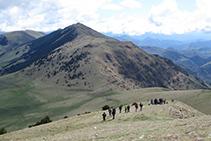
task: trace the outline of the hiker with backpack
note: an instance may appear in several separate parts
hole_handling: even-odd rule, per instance
[[[137,102],[135,105],[135,110],[137,113],[138,106]]]
[[[151,99],[151,103],[153,106],[154,102],[153,99]]]
[[[140,102],[139,107],[140,105],[140,111],[142,111],[143,104]]]
[[[127,111],[127,105],[124,105],[125,109],[125,114]]]
[[[108,109],[109,113],[109,116],[111,116],[111,111],[112,113],[111,108]]]
[[[121,113],[122,107],[122,105],[120,105],[119,108],[120,113]]]
[[[114,106],[112,111],[113,119],[115,119],[116,110]]]
[[[101,115],[103,116],[103,121],[105,121],[106,117],[106,113],[105,112]]]
[[[127,109],[129,113],[130,111],[130,106],[128,104]]]
[[[158,101],[156,97],[154,100],[154,104],[157,105],[158,103]]]
[[[163,103],[163,99],[161,98],[159,100],[161,106]]]

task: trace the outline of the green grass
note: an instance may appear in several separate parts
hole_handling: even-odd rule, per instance
[[[69,116],[68,117],[84,113],[90,111],[92,112],[101,110],[102,106],[107,105],[112,106],[119,107],[120,104],[131,104],[134,102],[143,102],[144,106],[148,105],[151,99],[158,98],[166,98],[169,102],[172,98],[185,103],[206,114],[210,114],[211,98],[211,90],[200,90],[178,91],[169,91],[168,89],[160,88],[149,88],[130,91],[120,92],[121,93],[112,91],[109,93],[104,94],[100,96],[94,95],[88,95],[93,92],[89,90],[85,91],[65,89],[61,87],[54,87],[47,83],[44,85],[33,81],[29,79],[24,79],[18,74],[11,74],[0,78],[0,94],[1,98],[0,101],[1,105],[0,112],[0,118],[5,120],[1,120],[0,123],[1,127],[5,127],[9,132],[23,128],[29,127],[27,125],[33,124],[48,115],[54,121],[61,119],[65,116]],[[160,120],[157,118],[151,117],[146,114],[136,118],[144,120]],[[98,93],[102,91],[101,90],[96,92]]]
[[[151,99],[159,98],[163,98],[168,100],[169,102],[172,98],[173,99],[184,102],[185,103],[202,112],[206,114],[211,114],[210,108],[209,108],[211,105],[211,90],[196,90],[178,91],[170,91],[160,88],[147,88],[145,89],[136,90],[120,93],[121,97],[119,96],[113,96],[113,98],[116,98],[121,101],[119,102],[126,101],[127,101],[131,103],[134,102],[144,101],[148,101],[149,102],[144,104],[149,104]]]
[[[44,138],[48,140],[102,140],[200,140],[208,140],[211,138],[210,134],[211,132],[209,124],[211,120],[210,116],[205,116],[199,112],[184,104],[178,101],[164,105],[156,105],[145,106],[142,112],[135,112],[133,106],[130,113],[117,113],[115,120],[112,120],[112,117],[107,116],[106,121],[102,121],[102,111],[92,113],[78,116],[75,116],[50,123],[9,133],[2,136],[0,138],[7,140],[43,140]],[[195,114],[195,118],[191,117],[183,119],[178,119],[170,114],[169,109],[176,112],[178,108],[183,109],[181,112],[188,111],[193,114]]]
[[[0,112],[0,119],[5,119],[0,121],[0,125],[5,128],[10,132],[21,128],[25,128],[29,125],[35,123],[47,115],[49,115],[54,120],[62,119],[65,115],[69,116],[70,112],[76,109],[80,109],[80,106],[94,99],[93,97],[81,97],[80,94],[78,98],[76,95],[76,99],[72,99],[72,96],[69,97],[65,96],[59,96],[61,95],[56,96],[59,92],[54,92],[54,89],[49,89],[45,88],[40,89],[36,87],[28,80],[23,80],[18,74],[12,74],[14,75],[9,75],[1,78],[0,81],[1,85],[0,86],[0,91],[1,97],[0,101],[1,105]],[[78,110],[74,115],[82,113]],[[42,95],[42,93],[47,93],[48,96]],[[66,93],[66,91],[61,93]]]
[[[1,125],[7,127],[9,132],[10,131],[17,130],[17,129],[26,127],[26,123],[32,122],[33,116],[32,119],[25,117],[25,115],[29,114],[40,106],[43,104],[41,103],[32,96],[31,96],[27,93],[29,92],[34,88],[29,85],[25,85],[20,87],[16,86],[14,88],[8,89],[2,93],[1,92],[1,97],[0,102],[2,105],[0,109],[0,118],[5,120],[2,120],[0,121]]]

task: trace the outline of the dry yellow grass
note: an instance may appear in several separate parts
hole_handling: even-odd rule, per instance
[[[143,111],[136,112],[133,106],[130,113],[126,113],[122,112],[120,115],[118,108],[116,117],[113,121],[111,116],[110,118],[106,110],[107,116],[106,121],[102,121],[102,111],[72,117],[54,122],[36,127],[28,128],[3,135],[0,136],[0,140],[28,140],[32,141],[49,140],[57,141],[80,140],[211,140],[211,116],[206,115],[180,102],[176,101],[176,102],[163,105],[146,105],[147,102],[144,102]]]

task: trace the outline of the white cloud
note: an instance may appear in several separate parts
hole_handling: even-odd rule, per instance
[[[44,31],[49,30],[55,30],[59,28],[63,28],[74,23],[79,22],[97,21],[99,17],[97,10],[102,7],[106,4],[110,2],[110,0],[99,0],[101,1],[91,0],[87,1],[81,0],[73,0],[69,1],[63,0],[31,0],[30,2],[27,0],[17,0],[12,2],[9,0],[10,2],[3,2],[5,7],[0,9],[0,30],[4,31],[17,30],[28,28],[34,30],[36,29]]]
[[[161,5],[156,6],[152,6],[150,13],[151,15],[156,16],[163,16],[163,17],[173,13],[176,12],[177,12],[178,8],[177,7],[177,3],[173,0],[164,0],[163,3],[159,4]]]
[[[210,11],[211,11],[210,7],[211,5],[211,1],[209,0],[196,0],[196,2],[198,9],[205,11],[209,10]]]
[[[123,7],[116,4],[107,4],[103,6],[102,9],[109,10],[119,10],[123,9]]]
[[[113,16],[108,18],[104,18],[96,24],[97,23],[88,23],[87,25],[98,31],[103,32],[111,32],[115,34],[123,34],[136,35],[140,35],[145,33],[146,31],[149,32],[151,31],[151,26],[149,26],[150,24],[148,20],[137,17],[137,15],[131,15],[127,16],[123,13],[122,12],[122,16]]]
[[[18,7],[22,6],[27,5],[30,3],[32,3],[30,2],[34,0],[28,1],[30,0],[14,0],[16,1],[12,0],[0,0],[0,10],[7,9],[9,7],[17,6]]]
[[[197,0],[197,5],[198,9],[193,12],[181,11],[178,9],[177,4],[175,0],[164,0],[163,3],[157,6],[153,6],[150,11],[149,21],[153,24],[155,25],[157,32],[166,34],[170,34],[174,33],[181,34],[186,32],[206,30],[210,30],[210,28],[206,28],[211,24],[211,19],[210,22],[211,16],[209,13],[211,12],[210,6],[211,8],[211,2],[208,0]]]
[[[176,0],[165,0],[159,5],[152,6],[148,13],[142,13],[142,4],[135,0],[123,0],[119,2],[112,0],[73,0],[69,1],[63,0],[15,0],[8,0],[6,1],[0,0],[0,31],[6,31],[28,29],[44,31],[50,31],[68,26],[77,22],[81,22],[100,32],[106,32],[134,34],[142,34],[146,32],[160,33],[169,34],[176,33],[180,34],[185,32],[198,31],[202,30],[207,32],[211,32],[211,0],[196,0],[197,9],[194,12],[180,11],[177,4]],[[148,17],[144,19],[141,15],[142,14],[148,15]]]
[[[161,33],[161,32],[165,34],[171,34],[172,31],[173,33],[174,28],[178,27],[176,26],[178,22],[182,22],[177,20],[180,19],[180,12],[178,10],[177,3],[173,0],[164,0],[161,4],[157,6],[153,6],[150,11],[149,21],[157,27],[157,31],[155,32]]]
[[[135,0],[125,0],[120,3],[120,4],[125,7],[132,8],[141,8],[142,4],[138,2]]]

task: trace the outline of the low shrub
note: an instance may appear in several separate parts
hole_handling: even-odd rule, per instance
[[[5,128],[0,128],[0,134],[4,134],[8,132],[7,131]]]
[[[110,107],[108,105],[104,105],[102,108],[102,110],[108,110]]]
[[[65,116],[64,119],[68,118],[68,116]]]
[[[47,116],[40,121],[33,125],[34,124],[27,126],[30,128],[34,126],[38,126],[39,125],[48,123],[52,122],[52,121],[49,116]]]
[[[88,114],[92,112],[89,111],[87,112],[86,110],[85,114]]]
[[[136,105],[138,103],[135,102],[131,105]]]

